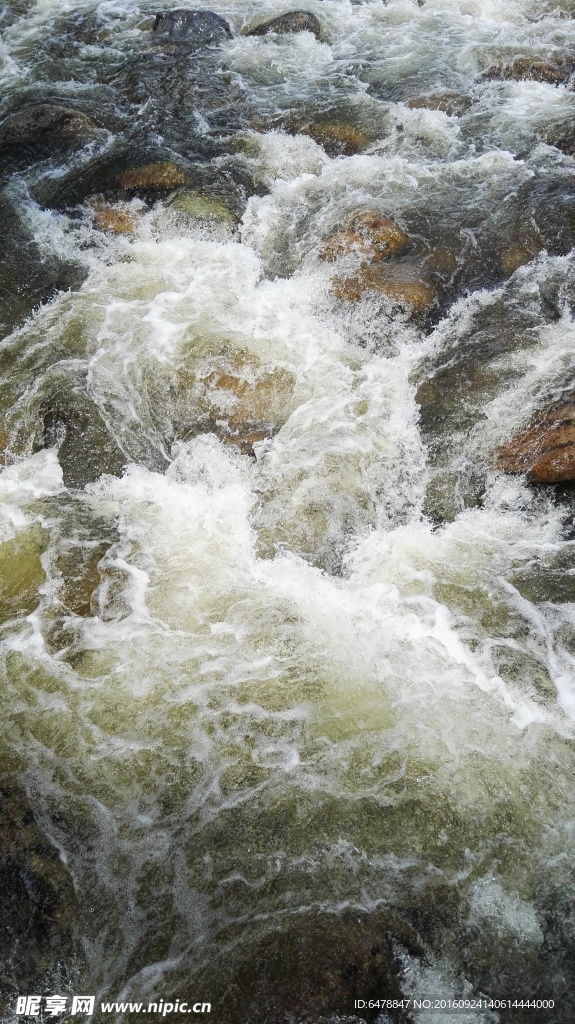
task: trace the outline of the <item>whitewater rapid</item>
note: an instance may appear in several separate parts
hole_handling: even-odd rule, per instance
[[[573,158],[554,145],[575,112],[575,93],[566,85],[484,78],[496,55],[575,52],[573,5],[566,0],[309,1],[323,35],[244,37],[241,29],[291,8],[282,2],[200,4],[228,19],[235,36],[209,55],[210,66],[163,66],[145,55],[156,5],[128,0],[40,0],[1,7],[2,115],[28,99],[72,102],[101,116],[100,132],[59,162],[48,157],[11,167],[1,186],[43,255],[82,267],[83,283],[56,294],[8,329],[1,345],[3,469],[0,474],[0,544],[4,761],[69,875],[78,907],[68,973],[45,974],[46,989],[72,983],[106,999],[182,998],[192,991],[217,1007],[217,1021],[299,1020],[314,984],[314,965],[340,947],[364,985],[400,993],[556,997],[556,1010],[531,1017],[471,1010],[458,1021],[572,1020],[575,679],[575,550],[572,496],[499,471],[493,454],[549,396],[571,384],[574,364]],[[452,245],[469,272],[424,321],[370,292],[354,303],[336,299],[320,245],[361,208],[392,218],[429,254]],[[170,197],[128,201],[134,233],[116,236],[98,231],[77,181],[114,157],[146,120],[135,158],[155,146],[162,159],[183,153],[197,190],[211,190],[228,212],[213,220],[191,216]],[[285,120],[311,109],[351,122],[366,138],[361,153],[335,156]],[[496,258],[528,222],[549,233],[534,257],[505,277]],[[307,1020],[356,1021],[353,982],[343,981],[336,1009],[312,1004]],[[440,88],[470,98],[459,114],[408,105],[407,99]],[[255,424],[244,454],[232,441],[246,423]],[[301,994],[281,1013],[273,999],[297,990]]]

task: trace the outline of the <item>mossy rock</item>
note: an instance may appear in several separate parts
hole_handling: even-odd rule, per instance
[[[178,193],[169,203],[170,208],[192,219],[202,220],[221,223],[226,225],[233,226],[236,220],[232,212],[223,201],[215,197],[204,194],[198,191],[186,191]]]
[[[136,193],[165,192],[173,190],[187,183],[188,179],[188,173],[172,161],[160,161],[125,170],[117,175],[117,181],[121,188],[130,193]]]
[[[44,549],[44,533],[36,523],[19,532],[15,537],[0,543],[0,622],[4,622],[18,616],[26,616],[36,609],[39,598],[38,589],[45,579],[40,557]]]

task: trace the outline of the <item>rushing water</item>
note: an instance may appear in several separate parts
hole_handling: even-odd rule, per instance
[[[217,1024],[375,1020],[379,1011],[356,1010],[353,1000],[420,996],[555,999],[554,1010],[469,1010],[459,1022],[572,1022],[575,1016],[575,536],[573,494],[497,471],[494,453],[545,401],[573,387],[575,363],[575,167],[570,152],[575,92],[566,84],[486,76],[497,61],[575,53],[575,4],[570,0],[308,0],[322,32],[247,37],[245,27],[291,9],[281,0],[223,0],[203,5],[227,19],[234,37],[202,50],[160,44],[152,28],[157,5],[147,0],[9,0],[0,6],[1,117],[42,101],[71,106],[97,123],[90,135],[58,144],[7,148],[2,158],[0,289],[3,469],[1,473],[2,790],[44,839],[18,841],[24,880],[18,913],[57,922],[33,941],[11,926],[3,982],[7,1023],[20,993],[91,992],[99,999],[209,999]],[[320,258],[322,243],[360,210],[391,218],[409,237],[416,258],[435,268],[436,303],[422,316],[367,289],[356,303],[333,295],[334,265]],[[99,231],[92,197],[110,195],[125,170],[163,160],[182,168],[187,185],[157,194],[123,196],[132,234]],[[442,90],[453,94],[447,113],[416,99]],[[411,1021],[410,1013],[389,1009],[379,1024]],[[357,133],[347,155],[333,126]],[[427,1012],[417,1016],[425,1024],[447,1019]]]

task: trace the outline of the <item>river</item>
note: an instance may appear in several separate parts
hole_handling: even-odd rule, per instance
[[[0,222],[2,229],[0,379],[0,616],[2,635],[2,784],[5,923],[2,1021],[15,1024],[17,996],[95,995],[94,1021],[142,1021],[136,1010],[100,1011],[100,1001],[210,1001],[214,1024],[408,1024],[451,1019],[412,1000],[468,1000],[454,1019],[463,1024],[571,1024],[575,1016],[575,492],[567,479],[554,486],[502,468],[497,453],[543,409],[573,390],[575,375],[575,137],[575,2],[565,0],[308,0],[305,31],[248,34],[250,29],[295,8],[282,0],[197,2],[189,8],[216,13],[207,43],[179,33],[150,0],[8,0],[0,5]],[[532,1000],[533,1006],[482,1005],[480,1000]]]

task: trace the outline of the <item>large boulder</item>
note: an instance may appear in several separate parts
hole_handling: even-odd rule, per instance
[[[246,31],[246,35],[265,35],[273,33],[278,34],[291,34],[308,31],[319,38],[321,33],[321,26],[319,20],[312,14],[306,11],[298,10],[288,12],[266,22],[257,25]]]
[[[170,41],[190,43],[196,46],[202,46],[221,42],[233,36],[229,25],[223,18],[213,12],[209,11],[182,9],[173,10],[156,14],[153,30],[158,36],[167,37]]]
[[[508,473],[525,473],[531,483],[544,484],[552,484],[575,480],[575,395],[570,395],[544,412],[535,415],[527,429],[519,433],[499,448],[497,455],[497,467]]]
[[[90,136],[96,129],[94,122],[86,114],[76,109],[51,103],[42,103],[30,106],[7,117],[0,127],[0,149],[9,149],[17,146],[45,144],[53,141],[60,142]]]

